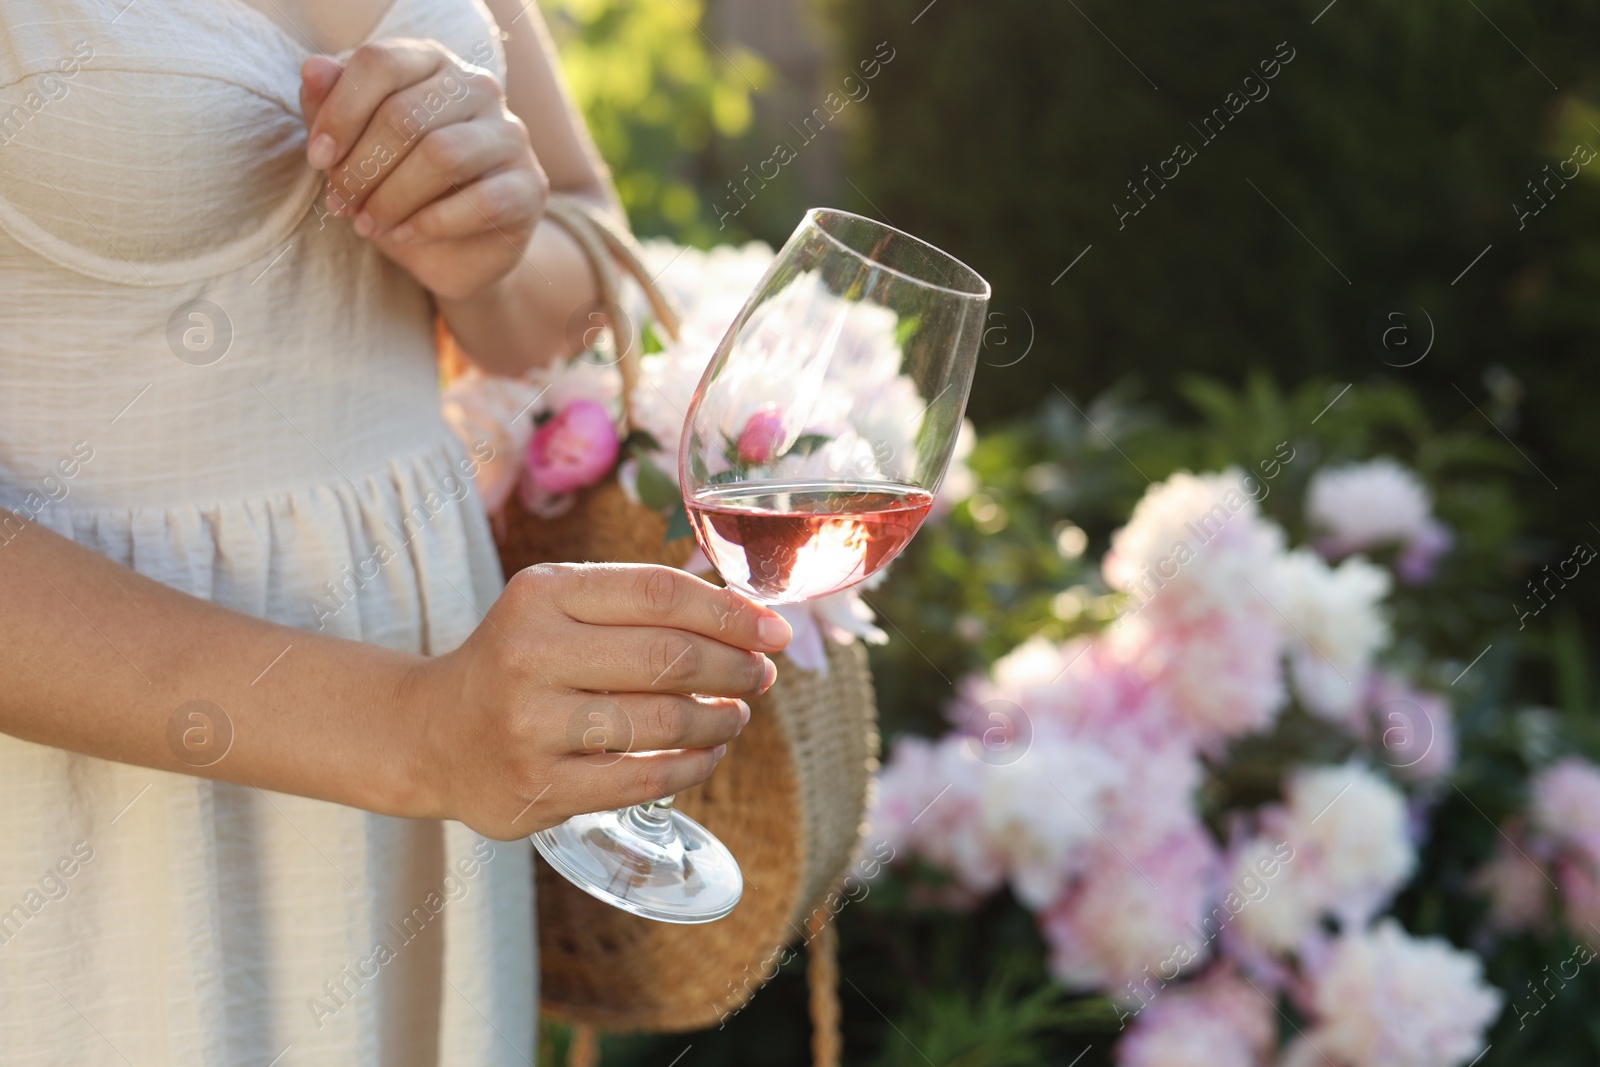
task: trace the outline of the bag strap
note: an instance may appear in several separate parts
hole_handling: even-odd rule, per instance
[[[840,1067],[842,1050],[841,1009],[839,994],[838,932],[831,913],[818,924],[808,921],[808,933],[814,933],[808,941],[807,978],[813,1067]]]
[[[591,201],[570,194],[551,193],[546,206],[546,216],[569,232],[581,247],[595,272],[600,304],[599,312],[611,330],[623,383],[622,404],[625,423],[632,427],[629,398],[639,378],[640,339],[621,302],[621,278],[624,271],[641,287],[661,328],[672,340],[678,339],[680,318],[670,298],[658,287],[643,261],[643,251],[634,237],[612,214]]]

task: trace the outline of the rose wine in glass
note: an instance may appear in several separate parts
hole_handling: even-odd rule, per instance
[[[770,604],[799,602],[841,591],[871,576],[893,559],[909,542],[933,503],[932,493],[912,486],[866,483],[803,482],[713,487],[685,503],[702,550],[728,585],[751,598]]]
[[[913,236],[851,213],[814,208],[787,242],[716,349],[687,414],[679,458],[680,487],[700,548],[728,586],[763,604],[797,603],[841,592],[879,572],[904,549],[927,516],[956,444],[985,323],[990,286],[969,267]],[[553,867],[588,893],[638,915],[675,923],[708,922],[728,914],[739,901],[744,883],[735,858],[706,828],[674,809],[669,797],[650,804],[580,816],[533,836],[534,844]]]

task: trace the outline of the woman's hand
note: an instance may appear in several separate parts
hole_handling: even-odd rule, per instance
[[[308,131],[308,161],[328,175],[327,208],[353,219],[354,228],[443,300],[468,300],[490,289],[518,264],[543,213],[550,184],[531,147],[526,126],[505,105],[503,89],[493,74],[466,62],[435,41],[393,39],[361,46],[344,67],[328,57],[310,57],[302,67],[301,105]]]
[[[776,668],[762,652],[776,652],[787,644],[790,628],[776,613],[683,572],[655,565],[545,565],[519,571],[473,635],[459,649],[414,666],[399,698],[401,718],[421,741],[415,758],[423,813],[460,821],[488,837],[513,840],[576,815],[670,796],[707,778],[750,714],[740,697],[765,691],[776,678]]]

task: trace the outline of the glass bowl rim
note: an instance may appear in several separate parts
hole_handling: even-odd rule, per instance
[[[807,210],[804,221],[842,250],[890,274],[922,287],[975,301],[989,299],[992,294],[990,283],[963,261],[926,241],[884,222],[841,209],[817,207]],[[847,243],[827,228],[822,220],[831,217],[866,223],[883,231],[906,239],[959,268],[979,285],[982,289],[958,289],[920,278],[876,260],[870,259],[859,249]]]

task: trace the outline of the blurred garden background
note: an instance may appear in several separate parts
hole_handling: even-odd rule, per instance
[[[1140,546],[1112,536],[1138,513],[1152,538],[1182,517],[1183,472],[1245,471],[1261,553],[1327,562],[1385,629],[1352,658],[1372,676],[1359,707],[1329,708],[1290,655],[1285,695],[1249,722],[1211,727],[1184,762],[1219,897],[1255,843],[1298,833],[1300,854],[1263,898],[1302,900],[1296,936],[1250,930],[1261,905],[1152,999],[1131,1000],[1113,946],[1095,943],[1085,881],[1042,892],[1004,841],[981,863],[956,853],[966,826],[887,827],[900,861],[840,913],[846,1064],[1043,1064],[1594,1064],[1600,1057],[1600,926],[1600,780],[1589,761],[1600,757],[1593,649],[1600,627],[1600,578],[1580,566],[1600,538],[1600,422],[1592,413],[1600,307],[1600,82],[1588,50],[1600,36],[1600,7],[1564,0],[1534,7],[1502,0],[1155,0],[1139,5],[949,0],[541,0],[572,85],[639,233],[699,246],[783,241],[807,206],[832,205],[886,220],[960,256],[994,284],[991,324],[969,409],[978,431],[970,496],[921,535],[870,600],[890,641],[872,649],[890,774],[934,767],[989,698],[1028,706],[1051,687],[1028,679],[1027,657],[1093,653],[1128,610]],[[804,977],[797,962],[720,1031],[604,1041],[605,1063],[703,1065],[809,1063]],[[1378,841],[1391,815],[1405,855],[1367,862],[1359,906],[1290,888],[1319,862],[1344,871],[1313,798],[1339,782],[1368,802],[1350,832]],[[1415,529],[1341,531],[1323,508],[1350,469],[1367,476],[1368,507],[1422,501]],[[1445,745],[1422,774],[1396,755],[1382,712],[1390,698],[1424,709]],[[1126,921],[1148,931],[1184,905],[1162,898]],[[1387,1002],[1387,1018],[1350,1007],[1364,995]],[[1328,642],[1351,639],[1335,616]]]

